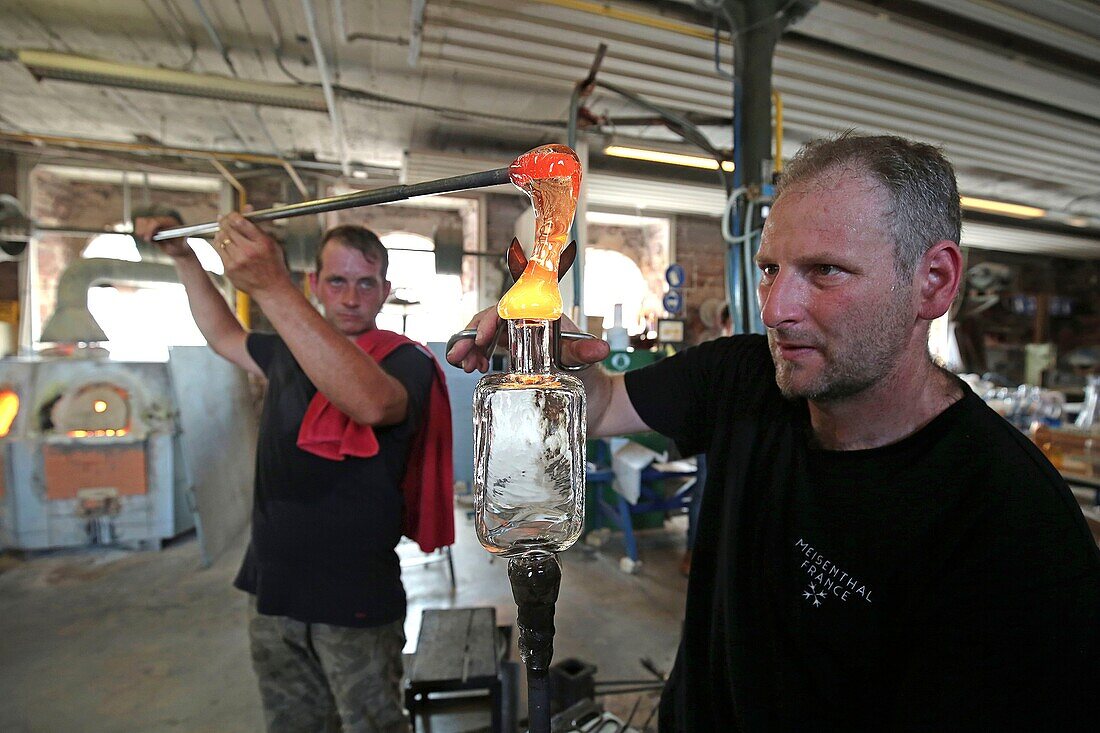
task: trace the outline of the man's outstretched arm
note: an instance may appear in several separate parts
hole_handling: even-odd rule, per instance
[[[255,375],[263,377],[263,372],[248,352],[246,344],[247,333],[230,308],[223,294],[216,286],[184,238],[156,242],[161,250],[171,257],[181,282],[185,288],[191,313],[200,331],[210,347],[219,355]],[[178,221],[170,217],[138,217],[134,223],[134,236],[152,242],[152,236],[159,230],[179,225]]]
[[[344,335],[335,330],[310,303],[290,279],[279,244],[240,214],[234,213],[222,218],[217,241],[221,244],[228,240],[230,244],[216,248],[225,265],[226,274],[236,287],[249,293],[257,302],[310,380],[333,405],[356,423],[375,426],[396,424],[404,420],[407,412],[408,396],[404,386]]]

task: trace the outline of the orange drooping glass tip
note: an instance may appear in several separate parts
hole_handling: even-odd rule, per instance
[[[505,319],[538,319],[555,320],[562,315],[562,301],[558,285],[558,268],[561,255],[568,242],[568,236],[575,213],[581,178],[580,160],[572,149],[563,145],[546,145],[532,150],[517,158],[510,166],[511,182],[531,198],[535,216],[535,233],[532,253],[524,272],[498,303],[498,314]]]

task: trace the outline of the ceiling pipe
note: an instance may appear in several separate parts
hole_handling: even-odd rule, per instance
[[[336,36],[340,43],[348,43],[348,35],[346,27],[346,14],[343,0],[332,0],[332,10]]]
[[[228,54],[228,48],[224,45],[203,6],[201,0],[194,0],[194,4],[199,14],[202,24],[215,47],[235,78],[237,76],[237,72]]]
[[[140,286],[152,283],[180,283],[175,266],[145,262],[134,262],[105,258],[88,258],[78,260],[68,266],[59,279],[57,289],[57,306],[43,328],[40,340],[58,343],[80,343],[103,342],[108,340],[102,328],[88,310],[87,298],[89,289],[94,286],[122,284]],[[225,280],[217,275],[212,275],[220,286]]]
[[[756,248],[755,200],[770,182],[775,163],[771,158],[772,130],[772,78],[775,47],[784,30],[811,10],[818,0],[705,0],[701,3],[715,14],[714,44],[716,72],[732,81],[734,169],[726,220],[733,224],[722,228],[728,247],[726,255],[727,294],[735,333],[763,333],[764,329],[758,310],[750,306],[758,275],[751,262]],[[718,35],[719,17],[727,23],[734,50],[733,73],[728,75],[720,66]]]
[[[591,0],[532,0],[538,4],[600,16],[612,20],[622,21],[656,30],[671,32],[707,40],[711,39],[711,30],[692,24],[647,13],[642,13]]]
[[[60,147],[71,147],[120,152],[147,153],[192,159],[228,161],[262,165],[278,166],[284,169],[304,198],[309,196],[308,188],[294,167],[294,163],[278,157],[258,154],[186,149],[138,143],[93,140],[61,136],[0,132],[0,140],[7,140],[35,145],[52,145]],[[318,165],[311,161],[302,162],[303,167],[314,168]]]
[[[219,161],[215,158],[210,158],[210,162],[223,178],[236,190],[238,199],[238,209],[243,210],[247,201],[247,193],[245,188],[241,182]]]
[[[412,0],[410,12],[410,34],[408,56],[408,65],[415,68],[418,64],[422,45],[427,0]]]
[[[206,74],[130,64],[66,53],[29,49],[18,49],[11,53],[14,59],[25,66],[36,79],[55,79],[229,101],[322,112],[326,111],[325,100],[315,88],[299,85],[245,80],[214,74]]]
[[[347,178],[351,175],[349,158],[343,126],[327,62],[318,32],[316,18],[312,0],[301,0],[303,9],[306,19],[307,27],[319,73],[325,101],[333,130],[333,138],[340,158],[342,174]]]

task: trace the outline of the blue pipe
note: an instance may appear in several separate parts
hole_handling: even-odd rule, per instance
[[[743,279],[746,275],[742,270],[743,248],[746,244],[739,242],[729,246],[727,253],[727,292],[730,305],[732,329],[734,333],[746,333],[750,328],[746,315],[747,304],[742,296],[744,294]],[[733,83],[733,97],[734,101],[733,118],[734,152],[733,191],[741,187],[744,175],[742,160],[741,129],[741,114],[743,106],[741,96],[741,87],[735,79]],[[743,230],[740,207],[735,201],[731,216],[731,231],[740,234]]]
[[[567,145],[575,151],[577,142],[577,119],[580,103],[581,88],[578,84],[574,88],[570,101],[567,132]],[[583,253],[579,243],[577,256],[580,261],[572,270],[573,296],[573,305],[577,306],[581,298]],[[570,231],[570,240],[580,243],[579,228],[580,223],[575,216]]]

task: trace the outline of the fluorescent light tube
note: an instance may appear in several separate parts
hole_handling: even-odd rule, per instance
[[[134,65],[56,52],[23,49],[16,52],[17,59],[36,77],[94,84],[228,101],[325,112],[327,108],[321,91],[312,87],[237,79],[229,77]]]
[[[616,145],[610,145],[603,150],[606,155],[624,158],[713,170],[717,170],[719,165],[715,159],[705,157],[629,147]],[[721,165],[724,171],[731,173],[734,169],[734,164],[730,161],[723,161]]]
[[[1039,218],[1047,215],[1047,211],[1041,208],[993,200],[962,196],[960,202],[962,207],[968,209],[996,213],[1019,218]]]

